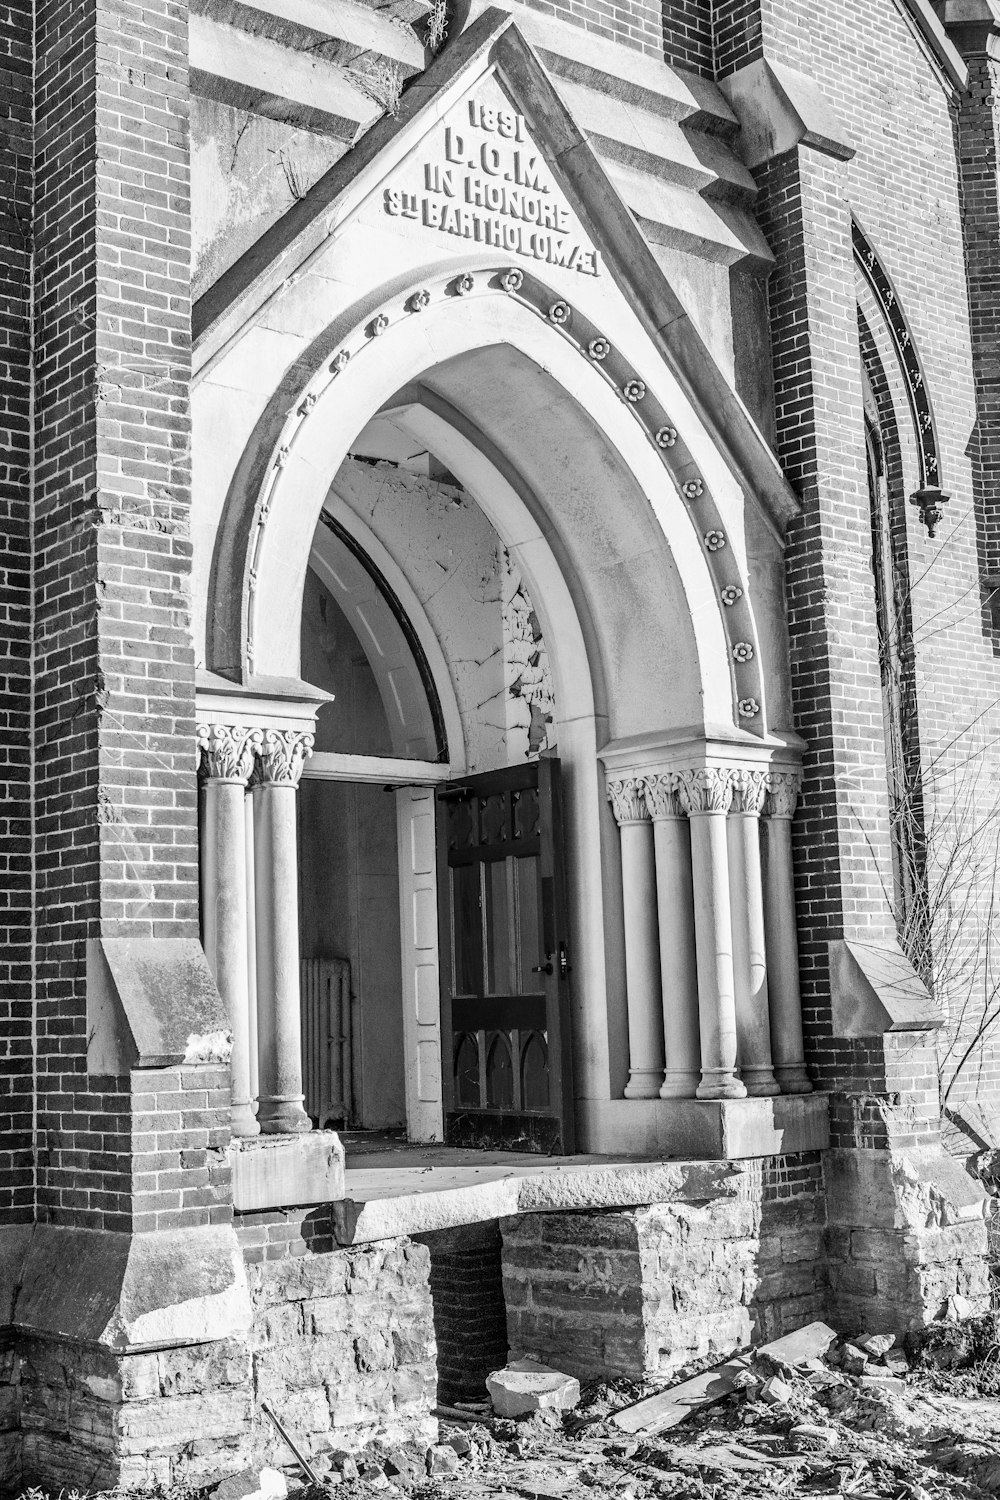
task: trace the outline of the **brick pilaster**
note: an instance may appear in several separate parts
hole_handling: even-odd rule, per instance
[[[4,586],[0,600],[0,880],[4,894],[0,941],[0,1223],[32,1217],[34,1189],[31,1145],[33,1073],[31,955],[30,636],[30,471],[32,106],[31,91],[32,42],[30,5],[25,1],[0,8],[0,380],[0,525]]]
[[[190,632],[190,186],[186,0],[40,0],[36,7],[36,306],[35,631],[39,1111],[41,1155],[38,1215],[58,1222],[124,1230],[182,1209],[180,1177],[160,1194],[158,1171],[182,1173],[180,1123],[153,1171],[136,1172],[137,1131],[130,1079],[90,1077],[87,1071],[85,940],[99,935],[164,939],[197,936],[197,853],[193,653]],[[145,1074],[135,1080],[142,1091],[174,1093],[173,1078]],[[176,1223],[208,1222],[211,1209],[200,1204]]]
[[[821,1087],[834,1088],[865,1073],[872,1094],[891,1087],[881,1046],[865,1044],[863,1065],[856,1046],[834,1037],[830,1007],[829,941],[845,936],[895,937],[895,926],[886,893],[892,890],[880,675],[878,663],[857,318],[849,210],[838,163],[805,146],[769,164],[759,172],[761,220],[779,262],[770,287],[779,455],[804,504],[802,514],[788,530],[787,569],[792,679],[797,727],[808,742],[802,810],[795,823],[804,1011],[810,1059]]]
[[[957,136],[976,401],[976,424],[970,446],[980,568],[986,606],[986,624],[993,637],[994,652],[1000,647],[1000,303],[996,294],[1000,279],[1000,103],[1000,42],[991,17],[978,24],[967,24],[952,30],[969,69],[969,89],[958,99]]]

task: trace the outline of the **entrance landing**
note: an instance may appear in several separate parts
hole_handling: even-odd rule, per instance
[[[338,1241],[345,1245],[416,1234],[531,1212],[589,1210],[597,1208],[632,1207],[684,1198],[707,1198],[736,1193],[740,1166],[731,1162],[628,1161],[620,1157],[589,1155],[546,1157],[535,1154],[469,1150],[438,1145],[411,1145],[386,1136],[362,1137],[344,1134],[346,1152],[345,1199],[333,1206]]]

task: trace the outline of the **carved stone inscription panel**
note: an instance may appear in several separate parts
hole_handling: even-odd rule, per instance
[[[527,131],[525,117],[509,108],[496,85],[487,85],[454,109],[424,140],[383,194],[383,210],[389,217],[415,221],[431,229],[501,251],[592,276],[601,274],[600,252],[585,242],[580,226]]]

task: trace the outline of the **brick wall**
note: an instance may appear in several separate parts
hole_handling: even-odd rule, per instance
[[[31,6],[22,2],[0,8],[0,414],[0,543],[4,582],[0,603],[0,874],[4,895],[4,914],[0,932],[0,1223],[31,1217],[34,1191],[31,1146],[33,1080],[32,1076],[30,703],[30,467],[31,209],[32,174],[31,123]]]
[[[675,66],[689,69],[709,78],[714,76],[713,53],[712,0],[662,0],[662,47],[665,60]]]
[[[37,1197],[40,1216],[93,1227],[125,1227],[132,1208],[129,1079],[89,1079],[86,1072],[85,940],[100,932],[165,939],[197,936],[197,869],[193,665],[189,617],[189,397],[190,352],[187,7],[178,0],[43,0],[36,8],[36,312],[35,629],[39,1127],[44,1166]]]
[[[761,25],[768,54],[810,74],[835,106],[858,151],[844,168],[840,199],[853,210],[888,271],[913,332],[936,416],[944,486],[953,496],[936,540],[932,541],[909,505],[905,541],[913,632],[913,672],[923,769],[924,818],[941,864],[953,867],[967,845],[976,847],[973,878],[949,892],[940,876],[930,895],[941,918],[934,946],[937,989],[949,1022],[940,1047],[944,1087],[981,1021],[989,986],[984,958],[998,937],[990,915],[998,844],[996,820],[979,821],[995,804],[998,681],[992,622],[983,606],[978,575],[989,551],[986,497],[991,490],[995,297],[987,250],[995,242],[996,206],[981,155],[989,146],[993,123],[971,118],[987,99],[988,80],[973,67],[972,97],[963,104],[960,177],[953,110],[934,70],[891,0],[872,5],[856,0],[821,14],[805,0],[761,0]],[[971,1093],[994,1098],[1000,1085],[1000,1055],[993,1037],[973,1050],[950,1101]],[[791,335],[801,310],[794,288],[774,283],[772,303],[776,343]],[[838,401],[854,353],[842,345],[837,373],[837,339],[813,340],[813,351],[831,360],[826,399]],[[864,632],[866,577],[859,566],[853,591],[837,582],[836,599],[844,623],[855,614]],[[810,677],[796,664],[796,687],[803,713],[799,728],[813,738],[808,707]],[[808,880],[813,829],[807,804],[799,840],[801,872]],[[844,424],[837,444],[858,449],[862,437],[854,422]],[[904,493],[913,492],[918,478],[912,456],[904,455]],[[790,589],[805,599],[795,566],[809,563],[792,551]],[[831,491],[830,514],[839,516],[844,503]],[[971,219],[963,245],[962,204]],[[910,420],[902,402],[900,428]],[[828,805],[832,791],[815,790]],[[779,162],[770,173],[790,170]],[[765,206],[777,220],[782,210]]]
[[[663,56],[663,33],[659,8],[655,0],[525,0],[531,7],[628,47],[659,57]]]
[[[437,1353],[437,1394],[439,1402],[452,1405],[456,1400],[482,1400],[487,1375],[506,1364],[508,1352],[506,1310],[504,1303],[501,1260],[502,1240],[497,1220],[440,1231],[417,1238],[428,1248],[430,1259],[429,1279]]]

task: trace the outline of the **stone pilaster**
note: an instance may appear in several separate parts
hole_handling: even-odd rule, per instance
[[[201,845],[202,909],[202,938],[206,956],[220,990],[232,1030],[232,1094],[231,1119],[233,1134],[246,1137],[260,1133],[254,1110],[256,1069],[251,1067],[251,1047],[256,1045],[256,1018],[251,1012],[249,953],[246,827],[246,790],[263,737],[262,732],[238,726],[204,725],[198,731],[204,790],[204,803]]]
[[[258,1118],[262,1131],[275,1134],[292,1134],[312,1129],[303,1105],[300,1004],[296,795],[304,763],[312,748],[314,735],[295,730],[264,730],[253,780],[259,1101]]]
[[[662,991],[665,1073],[660,1092],[661,1098],[694,1097],[700,1081],[700,1048],[697,970],[690,828],[680,799],[678,778],[674,771],[645,777],[644,796],[653,824]]]
[[[681,770],[678,775],[678,793],[690,822],[691,852],[699,998],[702,1079],[696,1094],[700,1099],[745,1098],[746,1088],[736,1075],[738,1051],[731,903],[728,866],[727,819],[733,796],[732,776],[727,769],[705,767]]]
[[[641,777],[609,778],[608,791],[620,832],[625,925],[625,952],[630,1068],[625,1098],[656,1098],[659,1094],[664,1074],[661,977],[657,920],[657,893],[653,831]]]

